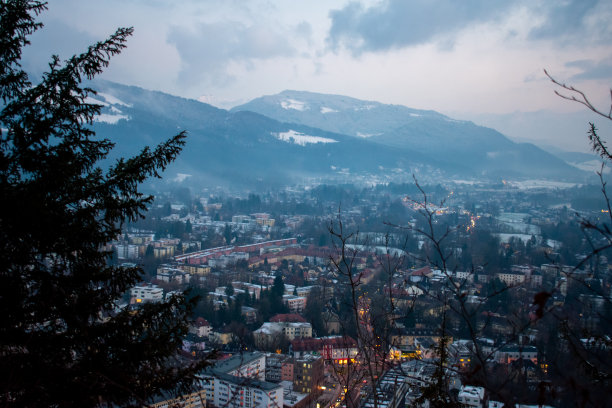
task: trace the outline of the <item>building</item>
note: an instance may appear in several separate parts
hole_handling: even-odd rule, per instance
[[[211,271],[211,267],[207,265],[196,265],[185,264],[181,265],[176,266],[185,272],[190,274],[192,275],[205,276],[209,275]]]
[[[480,408],[485,406],[485,391],[483,387],[467,386],[461,386],[458,396],[458,402],[464,407],[478,407]]]
[[[266,359],[264,354],[259,352],[253,352],[249,353],[242,353],[235,355],[228,359],[216,363],[214,368],[216,372],[225,373],[233,376],[253,378],[263,381],[265,380],[265,365]]]
[[[497,274],[498,279],[504,283],[508,286],[511,287],[523,284],[526,280],[526,276],[522,273],[516,272],[505,272]]]
[[[138,258],[145,253],[141,250],[141,246],[137,245],[130,244],[126,245],[119,244],[115,246],[117,251],[117,255],[119,259],[127,259],[134,260]]]
[[[257,309],[251,307],[245,306],[241,306],[241,314],[244,318],[246,324],[251,324],[256,322],[257,318]]]
[[[311,394],[315,394],[319,392],[319,387],[322,385],[324,377],[324,368],[323,359],[321,356],[311,355],[304,355],[304,356],[294,361],[294,369],[293,390],[299,393]]]
[[[174,398],[170,398],[166,399],[162,396],[160,400],[154,403],[147,406],[149,408],[206,408],[206,391],[202,389],[195,392],[178,397]]]
[[[514,361],[524,359],[531,360],[537,367],[538,361],[538,352],[536,347],[532,346],[506,345],[495,353],[495,360],[502,364],[510,364]]]
[[[291,350],[295,358],[298,359],[306,355],[316,353],[320,354],[326,361],[330,361],[339,364],[347,364],[349,359],[354,360],[358,353],[357,342],[349,336],[329,336],[320,338],[310,338],[296,339],[291,342]]]
[[[282,381],[282,371],[283,363],[291,357],[283,354],[270,353],[266,353],[265,370],[265,379],[270,382],[279,383]]]
[[[278,408],[283,406],[283,389],[280,385],[251,378],[234,376],[222,373],[215,373],[212,375],[203,376],[201,380],[206,393],[206,398],[207,406],[219,408]]]
[[[370,393],[365,401],[361,406],[364,408],[373,408],[377,407],[382,408],[398,408],[411,405],[406,400],[406,395],[410,389],[407,373],[400,367],[396,367],[386,372],[378,383],[375,390],[377,399],[377,404],[375,404],[373,393]]]
[[[264,348],[275,343],[284,336],[286,338],[290,341],[297,338],[308,338],[312,337],[312,327],[310,323],[296,322],[265,322],[261,327],[253,332],[255,343],[258,347]]]
[[[165,264],[161,264],[157,269],[156,279],[160,281],[167,282],[175,282],[181,284],[185,283],[189,283],[190,279],[190,275],[186,272],[181,269]]]
[[[302,296],[287,295],[283,295],[283,302],[288,308],[291,313],[301,313],[305,310],[307,299],[306,297]]]
[[[330,336],[321,338],[322,344],[321,354],[325,360],[332,361],[337,364],[347,364],[349,360],[354,361],[358,353],[357,341],[347,336]]]
[[[235,281],[230,284],[236,289],[240,289],[248,292],[251,297],[255,295],[255,299],[260,299],[261,291],[264,290],[269,290],[270,286],[271,285],[255,284],[239,281]]]
[[[163,289],[155,285],[143,285],[133,287],[130,291],[130,295],[131,299],[130,303],[157,303],[163,301]]]
[[[305,323],[307,322],[305,318],[298,314],[290,313],[288,314],[277,314],[273,316],[270,318],[270,322],[300,322]]]
[[[200,338],[208,338],[212,333],[212,328],[208,322],[202,317],[198,317],[189,327],[189,332],[195,335]]]
[[[219,408],[278,408],[283,406],[283,389],[281,385],[265,381],[266,356],[260,352],[237,354],[228,359],[220,361],[200,375],[200,385],[205,392],[207,405]]]
[[[474,279],[474,276],[473,272],[469,271],[455,271],[454,274],[453,279],[455,280],[455,284],[461,285],[462,283],[467,282],[472,283]]]

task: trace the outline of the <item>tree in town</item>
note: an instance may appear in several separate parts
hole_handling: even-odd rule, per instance
[[[571,272],[564,273],[568,287],[566,302],[569,306],[560,312],[551,307],[541,308],[555,317],[558,322],[559,335],[557,340],[561,343],[560,349],[568,351],[563,358],[555,362],[556,381],[565,383],[567,398],[573,398],[578,404],[595,406],[604,405],[610,400],[610,385],[612,385],[612,323],[609,274],[599,274],[598,267],[602,257],[610,257],[612,253],[612,207],[603,168],[612,162],[612,153],[593,122],[590,122],[586,132],[592,149],[602,160],[602,168],[597,172],[600,182],[604,209],[602,217],[593,219],[578,215],[580,227],[583,233],[583,240],[588,246],[588,254],[578,262]],[[583,91],[559,81],[544,71],[547,76],[558,88],[555,92],[559,97],[582,105],[601,118],[612,121],[612,90],[610,90],[611,103],[609,108],[603,109],[597,107]],[[559,288],[555,288],[546,294],[552,295]],[[581,269],[587,270],[589,274],[581,274]],[[608,287],[603,289],[602,282]]]
[[[141,280],[142,270],[108,264],[109,251],[105,245],[120,235],[123,222],[140,219],[153,199],[139,191],[139,185],[149,177],[157,177],[178,154],[185,142],[186,133],[181,133],[152,149],[147,147],[134,157],[118,160],[104,170],[100,163],[114,147],[110,140],[96,137],[91,125],[102,107],[87,102],[96,91],[82,86],[83,79],[92,79],[108,65],[111,57],[121,52],[133,29],[120,28],[106,40],[90,46],[87,51],[62,62],[54,55],[40,83],[32,84],[20,65],[22,51],[32,33],[42,26],[35,18],[46,9],[46,3],[38,1],[2,0],[0,4],[0,97],[2,101],[0,115],[0,195],[4,209],[0,215],[0,308],[3,312],[0,327],[0,406],[141,406],[160,392],[183,391],[190,387],[192,377],[202,364],[182,364],[177,353],[187,332],[187,321],[194,303],[183,296],[173,296],[166,303],[148,304],[134,312],[119,305],[122,295]]]

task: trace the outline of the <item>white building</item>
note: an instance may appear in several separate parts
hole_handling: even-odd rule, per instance
[[[461,284],[464,282],[473,282],[474,274],[470,271],[456,271],[454,274],[454,279],[456,284]]]
[[[484,407],[485,399],[485,391],[483,387],[467,386],[462,386],[459,392],[458,396],[458,400],[461,405],[465,407]]]
[[[163,289],[155,285],[144,285],[142,286],[137,286],[133,287],[130,291],[131,303],[157,303],[163,301]]]
[[[128,245],[119,244],[115,246],[117,250],[117,254],[118,258],[123,259],[137,259],[139,256],[139,246],[130,244]]]
[[[281,385],[249,378],[232,376],[227,374],[219,373],[209,378],[208,384],[205,383],[207,388],[207,405],[222,408],[276,408],[283,407],[284,400],[283,389]],[[209,401],[208,396],[211,392],[214,398]]]
[[[218,363],[211,369],[201,375],[201,386],[206,392],[206,398],[207,406],[230,408],[278,408],[284,406],[283,389],[281,385],[264,381],[265,375],[265,354],[254,352],[256,353],[241,353]]]

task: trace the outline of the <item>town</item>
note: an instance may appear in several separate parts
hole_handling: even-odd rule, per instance
[[[589,352],[597,355],[605,366],[610,336],[610,274],[604,235],[597,235],[596,226],[610,214],[599,187],[502,182],[495,184],[458,182],[447,185],[391,184],[363,188],[352,185],[295,187],[262,194],[204,190],[196,194],[185,187],[158,194],[145,219],[125,226],[123,235],[107,245],[111,265],[140,265],[144,271],[143,282],[124,296],[125,307],[137,309],[184,293],[197,299],[188,334],[184,337],[182,355],[187,360],[209,358],[212,364],[199,375],[198,391],[176,399],[162,400],[151,406],[164,407],[180,402],[184,406],[251,407],[376,407],[427,406],[441,400],[470,407],[501,406],[505,403],[562,406],[577,392],[588,388],[595,402],[601,392],[580,367]]]

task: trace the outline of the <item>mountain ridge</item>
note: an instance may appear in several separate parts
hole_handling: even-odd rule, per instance
[[[258,98],[234,108],[230,111],[251,110],[281,121],[290,121],[327,130],[336,131],[345,129],[344,133],[358,137],[367,136],[368,140],[395,148],[410,148],[426,156],[434,156],[450,164],[471,166],[475,170],[491,175],[504,176],[504,170],[508,171],[508,175],[520,173],[527,174],[539,173],[546,177],[569,177],[572,172],[569,165],[562,159],[531,144],[516,143],[494,129],[477,125],[470,121],[457,120],[431,110],[420,110],[398,105],[388,105],[377,102],[360,100],[355,98],[302,91],[285,91],[278,94]],[[320,108],[325,105],[330,111],[323,112]],[[506,161],[501,160],[506,155]]]
[[[224,110],[202,102],[106,81],[97,81],[91,85],[100,92],[91,99],[103,105],[102,113],[93,126],[100,137],[107,137],[117,142],[112,158],[132,155],[145,146],[157,144],[184,129],[188,130],[187,145],[175,163],[170,166],[167,174],[188,174],[193,177],[179,177],[194,183],[260,186],[315,182],[351,182],[368,184],[411,179],[413,173],[420,177],[439,180],[457,177],[498,177],[497,172],[520,177],[525,175],[520,168],[513,169],[479,166],[459,160],[448,160],[440,151],[417,149],[409,143],[391,143],[387,140],[397,129],[366,138],[275,118],[250,110]],[[366,112],[381,110],[395,124],[400,122],[397,112],[407,112],[436,120],[438,124],[447,122],[447,117],[434,111],[407,110],[399,105],[390,110],[386,105],[336,95],[334,105],[328,100],[323,101],[333,110],[340,102],[350,107],[357,103]],[[287,101],[286,108],[298,111],[300,100]],[[556,170],[566,171],[565,163],[558,159],[563,165],[552,163]],[[571,167],[572,176],[578,175],[579,171]],[[318,115],[331,114],[335,112],[321,113],[321,103]],[[456,122],[449,120],[450,127]],[[438,137],[433,133],[430,138]]]

